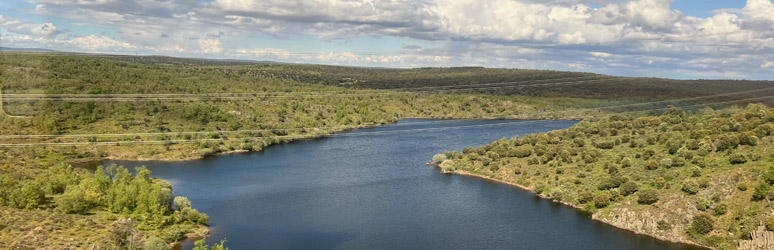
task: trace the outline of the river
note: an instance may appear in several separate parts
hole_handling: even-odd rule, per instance
[[[185,162],[151,162],[105,161],[105,165],[113,163],[129,167],[145,165],[153,172],[153,176],[168,180],[175,187],[175,195],[188,197],[194,207],[210,215],[211,231],[210,243],[226,238],[229,249],[625,249],[696,249],[688,245],[669,243],[615,228],[591,219],[589,215],[559,204],[539,198],[529,192],[478,178],[444,174],[425,164],[436,153],[487,144],[501,138],[566,128],[577,123],[572,121],[445,120],[406,119],[392,125],[343,132],[329,138],[272,146],[260,152],[226,155]],[[183,249],[191,249],[191,242],[185,242]]]

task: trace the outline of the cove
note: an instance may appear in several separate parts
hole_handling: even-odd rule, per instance
[[[329,138],[271,146],[260,152],[226,155],[185,162],[156,162],[104,161],[104,165],[115,164],[131,167],[145,165],[159,178],[168,180],[174,187],[175,195],[188,197],[196,208],[210,215],[211,231],[210,243],[226,238],[229,249],[701,249],[689,245],[670,243],[616,228],[591,220],[590,216],[574,209],[537,197],[532,193],[509,186],[473,177],[443,174],[435,167],[424,165],[436,153],[487,144],[498,139],[571,127],[576,121],[451,120],[406,119],[391,125],[343,132]],[[182,249],[190,249],[192,244],[186,241]]]

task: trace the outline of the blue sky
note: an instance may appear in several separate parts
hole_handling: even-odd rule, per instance
[[[774,3],[770,0],[507,0],[297,0],[215,0],[207,1],[185,0],[7,0],[0,3],[0,46],[45,48],[66,51],[213,58],[227,58],[377,67],[430,67],[475,66],[583,71],[616,75],[682,78],[774,79]]]

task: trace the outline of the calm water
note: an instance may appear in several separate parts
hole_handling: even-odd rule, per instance
[[[116,163],[126,166],[146,165],[156,176],[170,181],[174,186],[176,195],[187,196],[196,208],[210,215],[212,226],[211,243],[227,237],[229,249],[642,249],[692,249],[685,245],[667,243],[614,228],[591,220],[589,216],[570,208],[537,198],[533,194],[504,185],[470,177],[440,174],[438,169],[424,165],[434,154],[449,150],[459,150],[463,147],[483,145],[500,138],[565,128],[574,125],[574,121],[478,121],[462,120],[448,121],[409,119],[394,125],[351,131],[332,138],[273,146],[261,152],[223,156],[188,162],[171,163],[110,161],[104,164]],[[183,248],[191,248],[189,241]]]

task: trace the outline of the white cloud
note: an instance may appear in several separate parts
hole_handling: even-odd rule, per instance
[[[603,52],[589,52],[589,54],[595,57],[600,57],[605,58],[612,57],[613,55],[609,53]]]
[[[115,40],[108,37],[102,36],[89,35],[85,37],[78,37],[70,41],[71,44],[80,48],[84,49],[93,50],[116,49],[128,49],[135,48],[135,46],[128,43]]]
[[[383,66],[402,66],[473,65],[562,69],[581,69],[616,74],[616,68],[626,68],[626,72],[656,72],[660,71],[683,72],[712,71],[721,76],[733,71],[733,75],[768,76],[760,62],[774,62],[774,4],[769,0],[749,0],[742,10],[718,10],[715,15],[705,18],[688,16],[671,6],[673,0],[629,0],[619,1],[597,0],[378,0],[365,1],[345,0],[224,0],[204,1],[146,0],[130,1],[108,0],[37,0],[35,14],[72,20],[74,25],[88,25],[113,27],[121,33],[101,36],[62,35],[65,31],[51,23],[40,24],[19,21],[0,15],[0,22],[10,31],[18,34],[13,41],[106,50],[139,50],[147,52],[189,56],[193,55],[249,57],[294,62],[304,62]],[[419,49],[401,49],[398,43],[395,48],[398,53],[388,52],[376,55],[344,52],[322,53],[297,53],[279,48],[247,49],[257,47],[250,38],[257,34],[270,35],[275,37],[312,36],[324,41],[346,41],[362,37],[400,37],[408,39],[431,41],[437,46],[423,46]],[[20,39],[25,35],[31,35],[29,40]],[[282,46],[276,43],[265,47]]]
[[[207,54],[215,54],[219,53],[223,51],[220,40],[216,39],[202,39],[200,40],[199,41],[199,45],[201,49],[201,51]]]
[[[60,34],[67,32],[61,29],[50,22],[39,24],[41,23],[36,23],[18,20],[14,18],[10,18],[0,15],[0,26],[8,29],[8,31],[20,34],[37,36],[44,37],[53,37]]]
[[[759,67],[763,68],[774,68],[774,62],[766,62]]]

